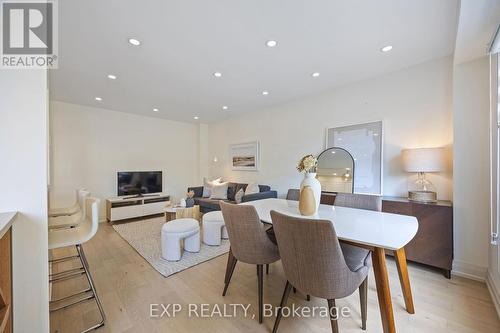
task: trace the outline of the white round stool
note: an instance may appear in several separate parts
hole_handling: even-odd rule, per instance
[[[182,218],[180,219],[176,219],[164,224],[162,227],[161,236],[161,243],[162,257],[169,261],[177,261],[181,259],[181,245],[180,241],[184,238],[184,250],[190,252],[200,252],[200,240],[199,225],[197,220],[190,218]]]
[[[213,211],[207,213],[203,215],[203,242],[208,245],[217,246],[221,245],[221,239],[228,239],[227,230],[225,226],[223,216],[221,211]]]

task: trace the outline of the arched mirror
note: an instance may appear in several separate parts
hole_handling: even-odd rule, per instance
[[[335,146],[324,151],[318,156],[317,173],[317,180],[321,183],[322,191],[327,192],[332,192],[353,193],[354,187],[354,160],[351,154],[346,150]]]

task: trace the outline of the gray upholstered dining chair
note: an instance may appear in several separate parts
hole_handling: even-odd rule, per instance
[[[382,211],[382,200],[380,196],[348,193],[337,193],[335,198],[334,205],[335,206],[378,211]],[[372,256],[369,250],[359,247],[341,242],[340,245],[344,255],[350,262],[357,263],[358,267],[366,260],[367,256]],[[366,298],[368,286],[368,279],[366,279],[360,289],[360,299]],[[362,313],[366,313],[366,302],[365,305],[362,309]],[[366,324],[364,320],[362,328],[366,330]]]
[[[299,201],[300,197],[300,189],[288,189],[286,200],[297,201]],[[310,295],[306,295],[306,300],[309,301],[310,301]],[[297,288],[293,287],[293,292],[296,293],[296,289]],[[273,235],[272,236],[274,240],[275,238],[274,233],[273,231]]]
[[[370,195],[347,193],[337,193],[334,202],[334,206],[339,206],[353,208],[369,210],[376,211],[382,211],[382,201],[380,196],[374,195]]]
[[[300,195],[300,189],[288,189],[287,196],[286,195],[286,200],[288,200],[299,201]]]
[[[332,332],[338,332],[337,314],[335,300],[350,295],[362,286],[367,277],[371,263],[371,257],[367,256],[363,265],[359,266],[357,262],[351,262],[349,258],[344,256],[333,225],[329,220],[319,220],[294,217],[271,211],[271,216],[280,252],[282,263],[287,281],[272,333],[276,333],[282,316],[282,309],[286,306],[287,300],[293,285],[311,295],[328,300]],[[365,293],[365,297],[361,299],[361,307],[366,309],[367,298]],[[366,323],[366,311],[362,312],[362,321]]]
[[[231,245],[229,253],[225,277],[225,284],[222,296],[225,296],[233,273],[237,262],[240,261],[249,264],[257,265],[258,285],[259,323],[262,323],[263,317],[263,266],[278,261],[280,257],[277,245],[272,242],[266,233],[266,228],[260,220],[255,207],[248,205],[239,205],[226,203],[221,201],[220,205]]]

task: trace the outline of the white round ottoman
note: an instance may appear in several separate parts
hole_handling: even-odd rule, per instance
[[[181,259],[181,240],[184,239],[184,250],[190,252],[200,252],[200,228],[197,220],[190,218],[182,218],[170,221],[164,224],[161,231],[161,243],[162,257],[169,261],[177,261]]]
[[[223,216],[221,211],[213,211],[207,213],[203,215],[203,242],[208,245],[217,246],[221,245],[221,239],[228,239],[227,230],[225,226]]]

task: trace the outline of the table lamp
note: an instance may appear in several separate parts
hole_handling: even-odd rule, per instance
[[[404,169],[406,172],[418,174],[417,181],[408,183],[408,196],[409,200],[421,202],[437,202],[437,195],[435,191],[435,186],[430,181],[426,179],[426,173],[431,172],[439,172],[444,170],[445,167],[444,148],[419,148],[417,149],[404,149],[402,152],[402,158]]]

